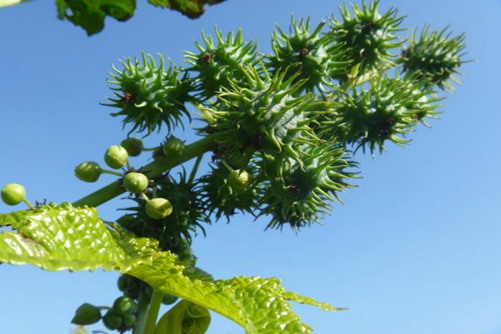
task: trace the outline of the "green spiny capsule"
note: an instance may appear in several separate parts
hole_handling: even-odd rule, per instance
[[[245,85],[246,78],[245,69],[243,69],[247,66],[251,67],[257,63],[259,58],[256,51],[257,47],[256,42],[245,42],[241,29],[235,34],[230,32],[225,38],[221,32],[216,29],[214,38],[201,33],[205,45],[195,42],[196,46],[199,51],[198,53],[186,52],[186,61],[191,65],[190,70],[196,74],[192,77],[198,84],[198,88],[202,99],[211,98],[219,92],[232,86],[232,82],[238,82],[239,85]]]
[[[144,192],[147,188],[149,184],[149,181],[146,175],[136,172],[132,172],[127,174],[126,174],[124,178],[123,179],[123,184],[125,189],[129,192],[133,194],[136,194]]]
[[[125,139],[121,142],[120,146],[124,147],[128,153],[128,155],[133,157],[138,156],[140,155],[144,148],[143,141],[139,138],[132,137],[130,138]]]
[[[158,220],[162,219],[168,216],[172,213],[173,209],[172,205],[169,200],[162,198],[154,198],[147,201],[146,206],[146,213],[149,217],[153,219]]]
[[[99,178],[102,172],[102,170],[99,164],[93,161],[87,161],[80,164],[75,168],[74,172],[76,177],[81,180],[85,182],[96,182]]]
[[[295,82],[299,81],[303,82],[301,89],[311,91],[316,88],[322,89],[323,85],[328,83],[328,79],[332,68],[339,67],[339,63],[334,63],[335,55],[340,53],[341,45],[330,43],[328,34],[322,35],[322,30],[325,25],[325,21],[320,23],[311,33],[309,20],[302,19],[298,22],[293,18],[290,29],[290,34],[288,34],[278,27],[272,36],[272,48],[274,54],[267,57],[269,68],[271,68],[273,73],[283,71],[287,73],[287,77],[296,75]]]
[[[402,45],[402,41],[395,34],[401,30],[399,27],[404,18],[398,15],[398,11],[392,7],[385,13],[381,15],[378,11],[379,1],[371,1],[369,5],[363,4],[361,7],[355,4],[351,6],[351,12],[347,5],[341,8],[341,13],[342,21],[333,17],[331,22],[331,30],[328,35],[331,40],[336,44],[342,46],[341,52],[335,55],[335,60],[351,66],[342,66],[342,68],[351,68],[350,73],[339,73],[340,66],[336,66],[332,75],[343,80],[347,78],[352,79],[358,75],[362,75],[374,69],[379,69],[391,64],[392,58],[391,50]]]
[[[131,132],[136,131],[149,133],[161,129],[162,125],[166,125],[169,132],[177,125],[182,122],[182,116],[190,116],[184,104],[190,99],[190,92],[192,88],[192,81],[180,77],[180,71],[171,63],[167,66],[162,56],[158,56],[159,64],[155,63],[154,56],[143,54],[141,58],[132,60],[128,58],[121,62],[124,68],[122,71],[114,67],[109,83],[114,85],[115,96],[109,99],[110,103],[105,105],[120,109],[111,116],[123,116],[123,125],[132,124]]]
[[[127,150],[123,147],[119,145],[113,145],[108,148],[105,154],[104,158],[105,162],[110,168],[117,169],[124,167],[127,161],[128,155]]]
[[[458,81],[455,75],[460,74],[459,68],[464,62],[461,58],[464,54],[465,45],[464,40],[464,35],[460,35],[452,38],[447,28],[441,31],[436,31],[430,32],[429,27],[425,27],[422,31],[419,37],[414,34],[409,41],[409,46],[403,49],[400,62],[403,66],[403,70],[414,79],[423,80],[429,84],[436,85],[442,89],[454,90],[450,81]]]
[[[93,324],[97,322],[101,319],[101,316],[99,308],[95,306],[88,303],[84,303],[76,310],[75,315],[71,321],[73,324],[80,325],[88,325]]]
[[[22,202],[26,199],[26,191],[24,187],[22,185],[18,184],[9,184],[2,188],[1,193],[1,197],[4,203],[8,205],[13,206],[18,204]]]

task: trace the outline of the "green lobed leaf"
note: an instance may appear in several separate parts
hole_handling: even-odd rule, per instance
[[[1,225],[10,225],[14,231],[0,231],[0,262],[15,264],[31,264],[51,271],[67,269],[74,271],[93,270],[100,267],[106,270],[115,270],[137,277],[161,292],[180,297],[203,308],[212,310],[234,321],[244,327],[247,334],[285,334],[310,333],[312,328],[300,322],[298,316],[291,311],[290,301],[312,305],[324,310],[333,311],[342,310],[325,303],[321,303],[285,290],[276,278],[266,279],[258,277],[237,277],[226,280],[213,280],[207,275],[190,275],[190,271],[176,263],[177,257],[171,253],[160,251],[156,239],[140,238],[114,224],[107,224],[100,220],[95,209],[87,207],[74,207],[67,202],[60,205],[52,204],[32,210],[0,215]]]
[[[30,1],[28,0],[0,0],[0,8],[3,7],[14,5],[16,5],[25,2]]]
[[[204,12],[204,8],[206,4],[211,5],[223,2],[224,0],[148,0],[149,3],[153,5],[158,7],[167,8],[178,11],[190,18],[194,19],[200,17]]]
[[[103,30],[105,18],[109,16],[118,20],[119,21],[125,21],[133,16],[136,6],[136,0],[56,0],[56,4],[58,13],[58,18],[68,20],[76,25],[81,27],[86,31],[88,35],[93,35]]]
[[[156,326],[154,334],[204,334],[207,330],[210,324],[211,319],[209,311],[205,308],[185,300],[182,300],[173,307],[161,317]]]
[[[108,229],[99,218],[96,210],[89,208],[76,208],[67,203],[59,205],[52,204],[33,210],[20,211],[10,214],[0,215],[0,225],[10,225],[14,231],[4,231],[0,233],[0,262],[15,264],[31,264],[47,270],[93,270],[100,267],[106,270],[115,270],[125,258],[125,253]]]

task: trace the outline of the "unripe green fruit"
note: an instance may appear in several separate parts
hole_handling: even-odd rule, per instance
[[[123,325],[128,328],[134,327],[136,322],[137,318],[135,314],[127,314],[123,316]]]
[[[93,324],[97,322],[101,319],[101,316],[99,308],[93,305],[86,303],[84,303],[76,310],[75,315],[71,321],[73,324],[80,325],[88,325]]]
[[[18,204],[24,201],[25,199],[26,193],[25,189],[22,185],[18,184],[9,184],[2,188],[1,193],[1,197],[3,201],[5,204],[13,206]]]
[[[80,164],[75,168],[74,172],[76,177],[81,180],[87,182],[94,182],[98,180],[102,172],[102,170],[98,163],[97,163],[93,161],[87,161]]]
[[[113,145],[108,148],[105,154],[104,158],[105,162],[109,167],[114,169],[118,169],[122,168],[126,164],[128,156],[127,150],[121,146],[119,145]]]
[[[123,324],[123,319],[121,315],[112,309],[110,309],[104,316],[102,320],[105,327],[111,330],[113,330],[121,328]]]
[[[238,169],[236,170],[232,170],[228,176],[227,180],[229,185],[234,189],[243,190],[247,188],[250,182],[250,176],[248,172],[244,170],[240,170]]]
[[[183,141],[176,137],[172,136],[163,144],[162,149],[164,154],[168,157],[174,156],[178,156],[182,154],[185,148],[185,145]]]
[[[129,282],[128,278],[126,276],[122,275],[118,278],[117,282],[117,286],[119,290],[123,292],[124,291],[128,288]]]
[[[155,198],[148,201],[147,200],[146,207],[146,213],[150,218],[158,220],[162,219],[168,216],[172,213],[173,209],[172,204],[167,199],[161,198]]]
[[[138,306],[135,301],[131,298],[124,296],[123,296],[116,299],[113,305],[113,310],[117,312],[119,314],[123,316],[125,315],[134,313],[137,310]]]
[[[135,172],[131,172],[131,173],[126,174],[123,180],[123,184],[126,190],[131,193],[135,194],[144,192],[147,188],[149,184],[149,181],[145,174]]]
[[[133,138],[128,138],[123,140],[120,145],[121,146],[125,148],[128,153],[128,155],[134,157],[139,155],[143,151],[144,147],[142,140],[139,138],[131,137]]]

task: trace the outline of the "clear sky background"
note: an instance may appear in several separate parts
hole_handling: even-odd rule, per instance
[[[355,181],[359,187],[342,194],[345,205],[336,205],[332,215],[324,219],[324,226],[313,226],[297,234],[290,231],[264,231],[266,222],[238,216],[228,225],[222,222],[207,227],[207,238],[199,237],[193,242],[200,266],[220,279],[246,274],[281,278],[286,288],[350,310],[339,313],[328,313],[310,307],[298,306],[294,309],[320,334],[501,334],[501,247],[500,106],[501,2],[494,0],[433,0],[411,1],[381,0],[382,12],[394,6],[407,18],[402,25],[409,28],[423,27],[427,23],[437,30],[449,25],[454,32],[466,34],[470,62],[463,67],[462,85],[452,97],[443,101],[442,121],[432,121],[432,130],[421,126],[412,135],[413,142],[405,148],[389,145],[387,153],[371,158],[358,153],[363,179]],[[257,40],[262,51],[269,51],[269,37],[276,24],[287,29],[292,14],[311,17],[313,24],[336,12],[341,0],[230,0],[209,9],[201,19],[191,21],[177,13],[153,8],[140,0],[136,16],[124,24],[109,20],[103,32],[89,39],[81,29],[57,20],[54,1],[36,1],[0,10],[0,186],[12,182],[25,184],[30,200],[73,201],[114,180],[104,175],[96,185],[80,182],[73,175],[73,167],[85,160],[100,160],[106,148],[126,137],[119,120],[108,116],[114,110],[99,105],[111,93],[106,83],[111,66],[125,56],[134,57],[143,52],[160,53],[180,64],[184,50],[194,50],[193,41],[200,40],[200,30],[212,32],[215,25],[225,32],[242,28],[247,39]],[[117,273],[48,273],[33,267],[19,267],[0,264],[0,333],[13,334],[48,333],[70,333],[73,311],[83,302],[109,306],[119,294],[115,286]],[[243,334],[243,330],[225,319],[215,317],[208,334]],[[102,218],[112,220],[120,215],[114,210],[125,202],[116,201],[99,208]],[[161,137],[146,139],[146,146],[156,146]],[[0,213],[12,210],[1,204]],[[145,161],[137,159],[132,164],[139,166]],[[105,329],[101,324],[92,329]]]

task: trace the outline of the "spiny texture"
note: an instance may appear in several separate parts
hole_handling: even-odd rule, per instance
[[[237,82],[242,82],[245,78],[244,68],[247,66],[252,66],[257,63],[258,59],[256,51],[256,43],[252,42],[245,42],[241,29],[235,34],[229,33],[225,38],[217,28],[215,30],[216,42],[211,35],[202,34],[204,45],[197,42],[195,43],[198,53],[186,51],[186,61],[192,66],[186,70],[195,74],[193,78],[202,101],[213,97],[221,90],[230,87],[230,81]]]
[[[118,70],[115,66],[109,83],[116,86],[113,90],[115,91],[115,96],[109,99],[111,103],[105,105],[122,109],[110,115],[115,116],[123,116],[123,125],[132,124],[131,132],[136,131],[141,132],[145,131],[149,134],[155,130],[159,131],[164,124],[169,132],[177,125],[181,123],[183,116],[190,116],[184,104],[190,100],[191,83],[186,77],[179,78],[180,71],[171,63],[166,70],[163,57],[159,55],[159,65],[155,64],[154,56],[143,54],[141,63],[137,58],[133,61],[127,57],[122,63],[124,70]]]
[[[295,230],[318,222],[323,215],[330,213],[332,201],[339,201],[338,193],[351,186],[346,182],[355,176],[350,170],[357,165],[350,161],[342,148],[334,148],[328,143],[317,145],[301,145],[301,163],[292,159],[285,159],[267,154],[261,162],[265,180],[260,199],[261,208],[260,215],[268,215],[272,218],[267,228],[281,228],[288,225]]]
[[[301,82],[294,82],[297,77],[293,76],[286,79],[286,72],[278,72],[271,78],[263,68],[263,78],[256,69],[247,68],[246,73],[247,82],[244,86],[252,88],[243,88],[233,83],[230,88],[222,92],[219,97],[217,108],[200,108],[209,126],[210,133],[218,135],[217,148],[227,155],[241,154],[248,150],[276,154],[284,154],[298,157],[298,152],[294,151],[294,143],[311,142],[312,132],[308,125],[309,121],[306,115],[309,109],[316,105],[311,94],[299,95],[295,94],[300,90]]]
[[[399,47],[402,43],[395,34],[400,30],[399,25],[403,21],[403,17],[399,17],[396,9],[391,9],[383,15],[378,12],[378,7],[379,1],[374,1],[367,5],[364,1],[361,7],[355,4],[351,6],[351,10],[346,4],[340,10],[342,21],[334,17],[330,20],[331,32],[331,37],[337,44],[341,45],[344,51],[339,60],[350,64],[344,67],[350,70],[341,73],[340,80],[349,79],[353,79],[360,74],[362,75],[373,70],[380,70],[392,65],[393,57],[389,50]]]
[[[450,81],[459,82],[455,76],[460,73],[458,69],[464,61],[461,59],[464,55],[465,44],[464,43],[464,35],[461,35],[453,37],[447,28],[440,31],[434,31],[430,32],[429,27],[425,27],[420,34],[414,33],[407,46],[402,52],[400,62],[403,66],[403,71],[416,79],[425,81],[431,85],[436,85],[442,89],[454,90]]]
[[[272,44],[273,54],[267,57],[267,64],[271,70],[271,73],[282,72],[286,72],[286,77],[295,76],[295,80],[303,82],[301,90],[308,91],[312,91],[316,88],[324,91],[324,85],[330,85],[333,74],[338,68],[342,68],[345,63],[341,61],[335,61],[336,58],[340,59],[340,52],[342,52],[342,44],[332,44],[332,38],[322,30],[325,26],[325,22],[320,22],[313,32],[310,32],[310,21],[301,19],[298,24],[293,17],[290,27],[289,34],[278,27],[273,33],[272,38]]]
[[[389,140],[397,144],[404,144],[408,142],[405,137],[420,121],[424,123],[426,118],[435,116],[436,103],[438,99],[432,90],[422,89],[422,85],[414,82],[384,76],[371,80],[367,88],[354,89],[350,92],[336,96],[331,113],[324,114],[324,118],[320,123],[320,137],[337,138],[339,142],[354,145],[358,148],[368,148],[372,153],[377,147],[380,151],[384,150],[384,142]]]

